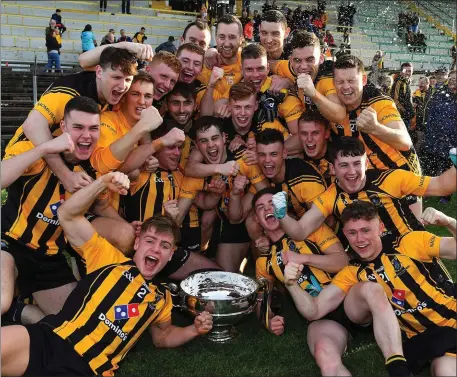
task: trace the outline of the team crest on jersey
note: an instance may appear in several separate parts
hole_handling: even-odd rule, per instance
[[[115,320],[122,320],[140,316],[139,315],[139,304],[137,303],[131,303],[133,304],[121,305],[117,305],[114,307],[115,315]]]
[[[402,307],[404,307],[405,295],[405,290],[395,289],[394,290],[392,294],[392,298],[391,301],[396,305]]]
[[[290,241],[289,244],[289,248],[291,251],[295,251],[296,250],[296,246],[294,242],[292,241]]]
[[[406,268],[402,266],[402,265],[396,256],[391,260],[391,262],[394,268],[396,274],[395,277],[402,276],[400,275],[404,274],[409,267],[408,265]]]
[[[53,216],[57,216],[57,211],[60,206],[63,203],[60,201],[49,205],[51,211],[53,215]]]

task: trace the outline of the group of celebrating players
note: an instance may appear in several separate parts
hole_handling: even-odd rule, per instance
[[[171,325],[172,298],[164,283],[170,279],[180,281],[195,272],[213,270],[241,272],[249,252],[256,265],[256,276],[290,294],[299,312],[308,320],[307,343],[323,375],[351,375],[341,361],[349,339],[361,331],[373,331],[390,376],[406,376],[420,371],[430,363],[432,375],[456,375],[456,288],[440,258],[456,259],[456,221],[431,207],[422,212],[421,196],[443,196],[456,192],[456,170],[454,166],[436,178],[423,176],[408,132],[392,99],[368,84],[362,61],[348,54],[335,61],[325,61],[318,38],[310,32],[296,31],[286,49],[283,41],[290,34],[285,17],[275,9],[262,15],[259,44],[244,45],[242,26],[237,17],[225,14],[217,23],[215,49],[210,47],[210,30],[200,21],[188,23],[176,56],[163,51],[153,56],[151,46],[127,42],[98,47],[79,56],[83,72],[60,77],[48,88],[9,143],[2,164],[1,188],[8,187],[8,198],[2,209],[1,317],[15,324],[2,327],[1,375],[113,375],[119,363],[148,327],[157,347],[176,347],[212,330],[212,315],[204,310],[188,328]],[[267,329],[277,336],[284,332],[286,319],[274,312],[268,301],[259,300],[257,314]],[[439,237],[424,230],[429,223],[446,227],[453,237]],[[204,255],[209,244],[217,249],[214,259]],[[64,250],[77,262],[69,266]],[[138,60],[145,66],[138,72]]]

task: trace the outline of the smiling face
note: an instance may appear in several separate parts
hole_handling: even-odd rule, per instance
[[[299,136],[302,147],[308,157],[312,159],[316,159],[321,158],[325,155],[327,148],[327,143],[330,136],[330,130],[325,128],[325,126],[319,122],[313,121],[299,121]]]
[[[193,43],[198,45],[206,51],[208,48],[210,44],[211,40],[211,35],[209,30],[202,30],[196,26],[194,25],[189,28],[186,33],[185,38],[181,38],[183,43]]]
[[[154,100],[159,100],[165,95],[172,90],[178,80],[179,74],[174,71],[174,70],[164,63],[160,62],[159,64],[156,64],[149,67],[148,72],[152,77],[154,81]]]
[[[320,51],[320,46],[305,46],[307,47],[293,49],[290,59],[291,66],[294,72],[298,75],[304,73],[309,74],[313,80],[316,78],[320,64],[324,63],[324,55]]]
[[[140,120],[141,116],[141,112],[148,107],[152,106],[154,90],[152,83],[144,81],[136,81],[130,88],[126,95],[122,98],[121,103],[121,110],[124,115],[131,125],[135,124]]]
[[[413,72],[413,67],[411,66],[404,66],[400,73],[402,77],[409,78],[412,76]]]
[[[183,126],[187,124],[192,117],[196,107],[195,101],[193,97],[186,98],[181,95],[177,93],[169,96],[167,100],[168,111],[172,118],[179,124]]]
[[[146,280],[150,280],[161,271],[171,258],[175,247],[175,243],[172,234],[159,232],[152,225],[148,230],[141,234],[136,238],[134,246],[135,252],[133,259],[140,272]]]
[[[100,66],[96,67],[97,86],[99,93],[99,98],[101,101],[105,101],[110,104],[115,105],[119,103],[122,97],[129,89],[131,85],[133,80],[133,76],[126,73],[122,72],[120,68],[113,70],[109,67],[104,69]]]
[[[273,200],[272,202],[273,194],[266,193],[259,198],[258,199],[255,204],[255,215],[256,219],[263,229],[270,232],[277,231],[280,227],[279,221],[275,218],[274,213]]]
[[[203,57],[197,53],[187,50],[182,50],[177,58],[181,63],[182,66],[181,71],[179,78],[179,81],[186,83],[192,83],[197,77],[201,72],[203,68]]]
[[[358,192],[364,187],[366,180],[367,157],[365,153],[363,156],[341,156],[341,153],[335,160],[334,164],[329,164],[331,174],[336,176],[339,186],[346,192],[350,194]]]
[[[68,155],[72,160],[75,159],[80,161],[89,159],[100,137],[100,118],[99,114],[92,114],[76,110],[69,112],[61,122],[61,127],[63,132],[67,132],[70,136],[75,146],[74,152]]]
[[[260,41],[261,45],[265,48],[268,54],[274,56],[282,54],[284,45],[284,39],[288,37],[290,30],[289,28],[285,29],[283,24],[279,22],[270,22],[262,21],[259,28],[260,36]]]
[[[246,99],[238,100],[230,99],[231,117],[233,123],[237,132],[243,135],[247,133],[251,128],[252,122],[255,112],[258,108],[256,96],[252,95]]]
[[[429,86],[429,82],[425,79],[420,79],[418,84],[418,88],[422,91],[424,91],[428,90]]]
[[[257,150],[258,164],[261,168],[264,174],[267,178],[278,182],[284,180],[285,167],[285,163],[284,161],[287,156],[287,151],[284,147],[280,142],[276,142],[267,145],[258,143],[256,145]]]
[[[222,135],[219,129],[215,126],[211,126],[207,131],[197,132],[196,143],[198,148],[202,154],[206,162],[212,164],[217,164],[225,162],[226,156],[226,145],[225,147],[226,139],[225,135],[226,134]]]
[[[334,72],[334,84],[338,97],[348,110],[355,110],[360,104],[362,99],[363,89],[367,82],[367,75],[360,72],[355,68],[335,69]]]
[[[238,50],[241,44],[241,37],[239,27],[237,23],[228,24],[220,23],[217,27],[217,33],[216,37],[217,49],[222,58],[228,60],[232,60],[237,56]]]
[[[363,260],[371,261],[378,256],[382,249],[382,244],[380,236],[383,230],[383,225],[378,216],[370,220],[360,219],[352,219],[346,222],[343,228],[343,231],[351,247],[359,256]]]
[[[257,92],[260,92],[261,88],[265,81],[268,76],[269,70],[267,56],[265,56],[255,59],[243,59],[242,66],[244,81],[253,84]]]

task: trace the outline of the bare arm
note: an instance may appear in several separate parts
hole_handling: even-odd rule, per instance
[[[298,133],[298,119],[297,119],[287,122],[287,128],[289,131],[291,135],[297,135]]]
[[[311,98],[311,99],[323,116],[332,122],[339,123],[343,122],[346,117],[346,109],[339,99],[336,94],[330,94],[326,97],[317,91],[316,92],[315,96]]]
[[[116,210],[110,205],[109,200],[108,198],[101,200],[96,200],[92,208],[92,213],[101,217],[109,218],[115,220],[123,222],[126,222],[126,220],[122,218]]]
[[[207,164],[203,163],[204,158],[198,148],[193,148],[189,157],[188,163],[186,164],[185,173],[186,176],[198,178],[203,178],[217,174],[225,175],[226,176],[230,176],[234,174],[235,161],[229,161],[223,164]]]
[[[287,149],[288,153],[289,156],[298,154],[299,153],[303,153],[303,149],[298,135],[292,135],[286,140],[285,141],[285,148]]]
[[[435,225],[439,226],[446,227],[453,237],[442,237],[440,243],[440,247],[439,254],[440,258],[455,260],[457,256],[457,246],[456,242],[457,234],[457,229],[456,219],[452,218],[441,212],[432,207],[428,207],[423,213],[421,217],[422,222],[426,225]]]
[[[313,204],[309,210],[305,213],[299,221],[295,220],[286,214],[284,218],[279,220],[281,227],[287,235],[288,234],[293,240],[303,240],[316,231],[324,222],[325,218],[321,211]]]
[[[178,215],[176,219],[176,221],[177,225],[181,226],[184,218],[187,214],[189,210],[193,203],[193,200],[189,198],[184,198],[180,197],[178,201]]]
[[[452,167],[437,177],[432,177],[426,191],[424,195],[427,196],[446,196],[456,192],[456,182],[457,178],[456,169],[453,165]]]

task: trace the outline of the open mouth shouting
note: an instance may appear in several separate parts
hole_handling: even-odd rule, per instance
[[[219,161],[219,151],[217,147],[211,147],[207,149],[207,155],[209,160],[213,163],[218,163]]]
[[[236,119],[239,126],[244,128],[250,125],[250,118],[246,116],[237,116]]]
[[[265,176],[269,178],[273,178],[275,174],[275,165],[273,164],[267,163],[263,165],[263,171]]]
[[[271,213],[267,213],[265,216],[265,220],[268,225],[273,226],[277,224],[278,222],[278,221],[275,217],[272,211]]]
[[[118,91],[114,90],[111,92],[112,104],[117,104],[120,100],[125,91]]]
[[[149,255],[145,257],[145,266],[147,270],[153,270],[158,266],[159,262],[158,258]]]
[[[167,92],[167,90],[163,88],[156,86],[154,88],[154,99],[157,99],[155,100],[162,98]]]
[[[193,72],[182,71],[180,77],[181,81],[187,83],[192,83],[195,77],[195,74],[194,76]]]

